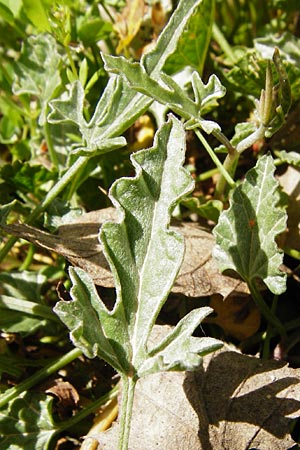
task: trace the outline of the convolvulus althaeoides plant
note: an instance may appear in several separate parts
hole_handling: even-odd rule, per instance
[[[78,80],[71,84],[69,95],[53,100],[50,104],[52,111],[46,120],[50,124],[70,124],[77,128],[80,139],[80,143],[71,149],[72,163],[68,169],[62,173],[59,179],[45,197],[26,219],[26,223],[31,223],[51,204],[74,179],[78,178],[86,166],[89,158],[98,155],[107,153],[126,144],[125,138],[121,136],[134,122],[142,114],[147,110],[153,101],[153,99],[135,91],[120,77],[111,77],[96,107],[93,115],[89,122],[85,118],[83,113],[84,91]],[[187,23],[195,11],[204,0],[186,0],[179,3],[168,23],[160,35],[154,48],[144,57],[144,61],[153,80],[158,78],[169,56],[174,52]],[[16,237],[11,237],[0,251],[0,261],[4,258],[16,241]],[[30,74],[33,68],[29,66]]]
[[[54,310],[71,331],[70,336],[75,346],[79,347],[88,357],[101,357],[115,368],[121,376],[123,384],[121,409],[119,450],[128,449],[128,444],[133,397],[136,383],[143,376],[160,371],[181,370],[192,370],[199,366],[202,356],[219,348],[222,343],[212,338],[194,338],[192,334],[201,321],[212,311],[206,307],[194,310],[184,317],[170,333],[160,342],[150,349],[148,342],[155,321],[171,289],[183,259],[184,249],[183,239],[179,234],[169,230],[171,213],[178,200],[193,189],[193,181],[188,172],[182,167],[185,153],[185,135],[183,126],[175,117],[170,117],[169,121],[157,131],[153,148],[137,152],[131,159],[137,173],[134,178],[123,178],[115,182],[110,191],[110,197],[119,212],[119,223],[108,222],[103,225],[100,234],[100,240],[114,276],[117,298],[113,310],[109,311],[99,297],[89,276],[82,269],[70,268],[70,275],[73,286],[71,292],[72,302],[60,301]]]

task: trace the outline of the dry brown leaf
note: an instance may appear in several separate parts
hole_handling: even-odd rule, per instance
[[[276,361],[264,361],[252,356],[243,355],[227,345],[225,348],[204,358],[204,366],[196,372],[178,373],[162,373],[148,376],[138,382],[134,403],[133,418],[129,450],[151,450],[155,449],[174,450],[244,450],[248,449],[271,450],[286,450],[295,444],[289,433],[289,418],[297,418],[300,413],[300,369],[292,369],[285,365]],[[98,450],[115,450],[117,446],[118,423],[109,430],[97,437],[100,443]]]
[[[288,215],[288,222],[287,224],[288,232],[283,236],[284,240],[284,246],[295,249],[300,250],[300,169],[289,165],[285,173],[279,177],[279,181],[284,191],[289,197],[289,202],[287,211]]]
[[[129,46],[131,42],[138,32],[140,28],[142,23],[145,10],[145,4],[144,0],[127,0],[126,5],[123,10],[121,14],[116,14],[116,21],[114,27],[118,34],[120,39],[118,46],[116,50],[117,54],[120,54],[123,50]]]
[[[64,419],[70,416],[77,408],[79,400],[79,395],[77,391],[72,384],[60,378],[55,380],[52,385],[48,387],[45,391],[46,393],[51,394],[57,398],[57,402],[56,406],[58,414],[59,414],[60,418]]]
[[[115,208],[107,208],[84,214],[71,223],[60,226],[57,235],[53,235],[24,224],[1,225],[3,229],[9,233],[27,240],[42,247],[62,255],[74,265],[84,269],[92,278],[95,284],[107,287],[114,287],[113,279],[107,262],[102,252],[102,247],[98,240],[99,229],[103,222],[110,220],[115,221],[117,217]],[[214,238],[211,232],[195,223],[179,223],[171,227],[184,236],[186,248],[184,261],[172,292],[181,293],[190,297],[203,297],[218,293],[225,298],[233,291],[244,293],[248,292],[246,284],[241,281],[221,274],[216,263],[211,255],[214,244]]]
[[[260,326],[261,317],[260,313],[251,296],[249,295],[236,295],[232,292],[225,300],[218,294],[211,295],[209,306],[213,308],[217,316],[215,317],[210,316],[206,318],[206,322],[213,323],[221,327],[227,336],[228,335],[234,337],[239,340],[244,340],[255,334],[258,330]]]

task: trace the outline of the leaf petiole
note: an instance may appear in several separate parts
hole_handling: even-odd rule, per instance
[[[282,338],[286,338],[287,336],[285,328],[281,322],[267,305],[264,300],[261,294],[257,288],[254,281],[250,280],[247,280],[247,283],[254,301],[258,307],[262,314],[266,319],[277,331],[281,336]]]

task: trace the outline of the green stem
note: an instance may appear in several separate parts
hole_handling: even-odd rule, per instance
[[[204,181],[211,178],[219,173],[219,169],[215,168],[213,169],[211,169],[205,172],[200,174],[196,177],[196,181],[200,181],[198,182]]]
[[[287,337],[285,328],[278,318],[275,315],[265,302],[261,294],[257,288],[254,282],[250,281],[247,281],[248,286],[250,290],[252,297],[256,304],[262,314],[266,319],[277,331],[281,336],[282,338],[286,338]]]
[[[21,265],[20,266],[18,270],[21,272],[28,269],[32,263],[35,252],[35,246],[32,244],[30,244],[28,248],[28,251],[25,259]]]
[[[268,359],[270,354],[270,343],[273,336],[273,333],[272,328],[273,328],[269,322],[268,325],[264,341],[263,349],[262,354],[262,358],[264,359]],[[271,308],[271,312],[275,315],[277,307],[278,301],[278,295],[275,295],[273,299],[272,307]]]
[[[68,45],[65,45],[65,48],[68,58],[71,68],[73,74],[76,79],[78,79],[78,74],[74,63],[70,49]]]
[[[7,404],[8,402],[17,397],[23,392],[29,389],[49,376],[79,357],[82,353],[80,349],[75,348],[59,359],[55,362],[50,364],[39,371],[19,384],[19,385],[9,389],[4,393],[0,396],[0,408]]]
[[[237,63],[237,59],[230,45],[226,39],[224,35],[218,26],[214,22],[212,29],[212,33],[213,37],[227,56],[231,63],[234,65]]]
[[[222,198],[223,195],[225,191],[227,184],[227,182],[230,186],[230,187],[234,187],[235,185],[233,180],[233,184],[229,183],[228,183],[228,179],[224,176],[224,172],[225,173],[231,177],[231,181],[234,176],[239,158],[239,153],[235,151],[235,152],[228,153],[223,164],[223,170],[220,175],[220,177],[216,185],[215,192],[215,197],[218,198]]]
[[[134,394],[136,382],[132,377],[125,376],[127,375],[122,375],[122,395],[121,412],[119,424],[120,426],[119,437],[118,450],[128,450],[129,438],[131,422]]]
[[[98,399],[94,401],[88,406],[74,416],[69,419],[62,422],[58,424],[58,428],[57,432],[61,432],[75,425],[97,410],[106,403],[114,398],[118,395],[119,388],[117,384],[113,389]]]
[[[224,167],[211,147],[200,131],[201,130],[195,129],[195,133],[207,151],[209,155],[215,164],[222,175],[230,186],[232,187],[236,186],[234,181],[231,177],[230,175]]]

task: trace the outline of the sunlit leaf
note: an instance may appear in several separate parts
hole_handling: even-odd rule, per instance
[[[282,162],[285,162],[296,167],[299,167],[300,165],[300,155],[298,152],[292,151],[286,152],[288,151],[283,150],[282,151],[278,151],[276,154],[277,158],[278,156]]]
[[[192,81],[195,98],[195,101],[178,85],[174,79],[163,72],[155,78],[151,77],[147,72],[143,63],[133,63],[123,57],[115,57],[108,55],[103,55],[106,69],[115,73],[125,76],[131,87],[136,90],[165,105],[188,120],[187,125],[188,128],[194,128],[199,127],[209,134],[217,130],[221,130],[219,126],[216,122],[203,119],[201,115],[202,111],[205,112],[217,104],[217,99],[225,95],[225,89],[221,84],[215,75],[211,76],[206,86],[195,71],[192,76]]]
[[[62,97],[51,102],[52,111],[48,117],[50,123],[70,122],[76,125],[83,141],[74,147],[73,152],[85,156],[90,156],[107,152],[126,144],[125,138],[119,137],[141,114],[147,110],[153,101],[153,99],[136,92],[120,77],[111,77],[97,105],[93,116],[89,122],[86,121],[83,113],[84,95],[83,88],[79,82],[74,82],[70,88],[69,93],[64,93]],[[179,38],[194,10],[202,0],[181,1],[160,36],[153,50],[142,58],[148,74],[154,77],[158,77],[168,57],[175,51]]]
[[[48,19],[47,10],[49,6],[49,2],[41,0],[23,0],[24,11],[26,15],[29,19],[34,25],[38,31],[43,32],[45,31],[50,32],[51,28]]]
[[[157,316],[173,285],[183,260],[184,250],[183,237],[176,232],[169,230],[170,214],[176,203],[180,198],[192,189],[193,182],[188,172],[182,167],[185,150],[185,138],[183,126],[177,119],[173,118],[158,131],[152,148],[138,152],[131,158],[137,174],[134,178],[123,178],[115,182],[110,191],[110,196],[119,213],[119,223],[107,222],[102,226],[100,238],[114,277],[117,297],[113,311],[108,311],[104,303],[100,300],[89,276],[79,269],[70,269],[73,286],[71,292],[72,302],[59,302],[55,309],[56,312],[71,331],[71,340],[89,357],[98,356],[103,358],[119,371],[125,373],[133,370],[137,377],[160,370],[191,369],[199,365],[202,355],[219,347],[219,341],[208,339],[196,339],[190,336],[199,323],[212,310],[208,308],[196,310],[190,315],[185,317],[156,349],[148,350],[148,340]]]

